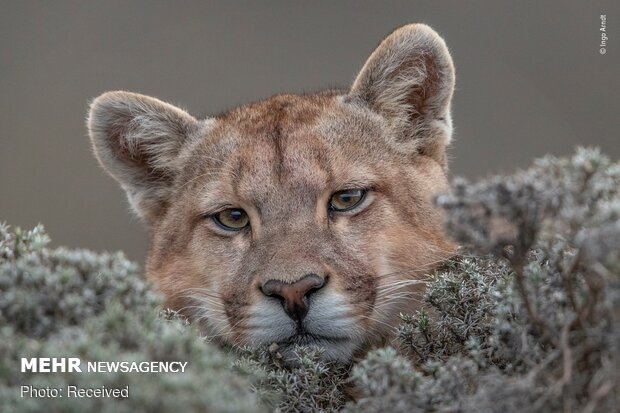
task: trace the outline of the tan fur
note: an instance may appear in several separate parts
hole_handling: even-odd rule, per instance
[[[88,122],[95,152],[102,165],[123,185],[135,210],[152,229],[152,241],[146,265],[147,274],[165,295],[168,304],[202,325],[208,335],[230,344],[280,344],[285,352],[293,343],[325,345],[327,358],[345,359],[389,338],[399,314],[419,310],[425,277],[436,264],[453,252],[454,247],[442,231],[442,220],[431,199],[447,188],[445,149],[451,137],[450,104],[455,75],[450,57],[441,37],[425,25],[411,25],[398,29],[378,47],[359,74],[350,91],[328,91],[310,95],[280,95],[235,109],[222,116],[199,121],[181,110],[149,97],[123,92],[110,92],[94,100]],[[293,283],[311,272],[325,279],[327,285],[308,298],[310,310],[303,323],[304,335],[276,300],[261,293],[261,285],[269,279]],[[220,229],[208,215],[231,207],[244,209],[250,217],[251,229],[232,233]],[[368,189],[368,197],[358,209],[337,214],[327,208],[332,193],[349,188]]]

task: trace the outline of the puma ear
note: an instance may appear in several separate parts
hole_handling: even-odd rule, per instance
[[[445,149],[451,140],[452,129],[450,111],[450,106],[455,80],[454,69],[451,57],[443,39],[431,27],[421,24],[411,24],[398,29],[384,39],[368,59],[354,82],[350,92],[350,97],[364,102],[373,110],[379,113],[388,121],[394,132],[394,144],[404,151],[415,151],[432,157],[445,164]]]
[[[118,91],[104,93],[92,102],[87,122],[91,141],[96,157],[107,172],[118,181],[126,192],[131,205],[137,214],[148,223],[152,223],[162,212],[169,200],[172,184],[176,172],[175,160],[188,139],[198,128],[199,122],[185,111],[157,99],[133,93]]]

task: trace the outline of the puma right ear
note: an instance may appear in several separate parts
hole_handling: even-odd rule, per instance
[[[444,41],[434,30],[424,24],[412,24],[400,28],[384,39],[368,59],[356,79],[350,91],[350,97],[364,103],[387,119],[392,128],[395,140],[394,144],[404,151],[415,151],[432,157],[443,163],[445,162],[445,149],[451,139],[452,129],[450,113],[450,106],[455,80],[453,63]]]
[[[157,99],[133,93],[119,91],[105,93],[94,100],[91,105],[88,120],[89,133],[96,157],[107,172],[118,181],[126,192],[131,205],[137,214],[147,222],[153,222],[168,203],[172,188],[171,187],[176,173],[175,160],[191,135],[198,130],[198,121],[186,112],[178,108]]]

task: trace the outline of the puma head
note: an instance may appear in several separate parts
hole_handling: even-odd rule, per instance
[[[419,310],[426,276],[439,262],[453,253],[454,246],[443,232],[441,214],[432,202],[435,195],[448,189],[446,151],[452,136],[450,105],[454,87],[454,68],[448,49],[440,36],[427,25],[411,24],[393,31],[372,53],[348,90],[330,90],[312,94],[283,94],[236,108],[218,117],[198,119],[183,110],[154,98],[122,91],[104,93],[92,102],[87,123],[95,155],[105,170],[118,181],[127,194],[131,206],[151,230],[151,242],[146,265],[147,274],[166,297],[166,305],[181,312],[203,328],[208,335],[224,343],[254,345],[277,343],[284,355],[296,344],[314,344],[325,348],[325,358],[343,360],[389,339],[399,321],[398,314]]]

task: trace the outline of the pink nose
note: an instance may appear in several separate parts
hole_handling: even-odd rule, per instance
[[[324,286],[325,280],[321,277],[315,274],[308,274],[301,279],[293,283],[288,283],[278,280],[270,280],[264,283],[261,288],[262,292],[266,295],[275,297],[281,300],[285,311],[292,319],[300,321],[304,318],[308,311],[307,297],[312,293],[318,290]]]

